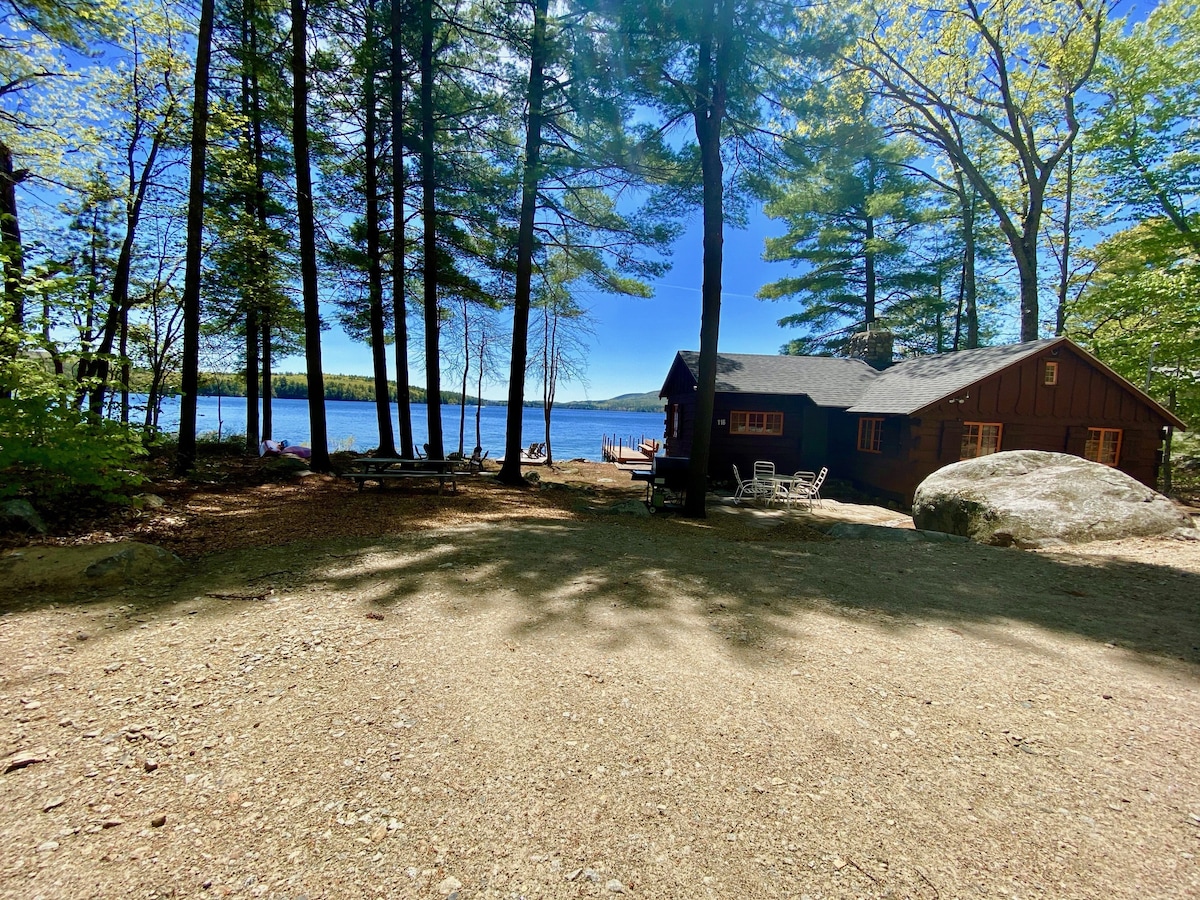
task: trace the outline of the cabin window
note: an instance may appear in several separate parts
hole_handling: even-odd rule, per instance
[[[779,436],[783,434],[783,414],[778,412],[767,412],[733,411],[730,417],[730,434]]]
[[[859,422],[858,447],[859,451],[878,453],[882,453],[882,434],[883,418],[861,418]]]
[[[1106,428],[1089,428],[1087,441],[1085,445],[1084,458],[1110,466],[1115,466],[1119,463],[1122,438],[1122,430]]]
[[[1046,361],[1044,367],[1044,376],[1043,381],[1044,385],[1051,386],[1057,385],[1058,381],[1059,362],[1055,361]]]
[[[960,459],[969,459],[996,453],[1000,448],[1002,425],[997,423],[964,422],[960,455]]]
[[[678,438],[680,435],[680,425],[681,413],[680,404],[672,404],[670,408],[670,428],[669,433],[672,438]]]

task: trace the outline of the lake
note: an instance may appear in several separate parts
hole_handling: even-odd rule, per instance
[[[599,461],[603,436],[627,442],[663,438],[665,419],[663,412],[648,413],[565,408],[553,410],[551,420],[552,449],[555,460],[580,458]],[[326,401],[326,420],[330,450],[368,451],[378,446],[378,431],[374,404],[368,401]],[[197,433],[245,434],[246,427],[246,403],[242,397],[200,397],[198,407]],[[274,439],[296,444],[308,444],[310,439],[307,400],[277,399],[272,401]],[[480,424],[480,444],[493,458],[504,455],[507,406],[483,406]],[[539,407],[524,407],[521,446],[544,440],[543,410]],[[459,443],[459,406],[442,406],[442,424],[446,453],[458,450]],[[414,439],[418,448],[428,440],[426,404],[412,403]],[[178,431],[178,398],[164,400],[161,423],[165,430]],[[475,446],[475,406],[468,406],[463,447],[468,455]],[[397,407],[393,403],[391,417],[398,442]]]

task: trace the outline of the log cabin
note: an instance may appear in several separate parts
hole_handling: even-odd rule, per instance
[[[932,472],[955,461],[1004,450],[1033,449],[1068,453],[1116,467],[1152,488],[1156,484],[1165,426],[1186,427],[1180,419],[1068,338],[1057,338],[893,361],[891,338],[886,332],[872,332],[852,340],[850,358],[719,354],[709,473],[714,482],[730,481],[734,464],[747,473],[755,460],[772,460],[780,472],[829,470],[829,477],[848,481],[872,495],[909,504],[918,485]],[[679,351],[659,393],[665,401],[667,456],[689,456],[695,416],[699,353]]]

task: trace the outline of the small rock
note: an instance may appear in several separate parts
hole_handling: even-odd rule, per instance
[[[462,888],[462,883],[456,878],[452,876],[448,876],[439,883],[438,889],[442,894],[447,895],[453,894]]]
[[[166,823],[168,817],[164,814],[159,814],[151,819],[151,826],[155,828],[163,827]]]
[[[844,859],[840,858],[835,858],[833,861],[833,866],[835,870],[840,870],[846,867],[847,863]]]
[[[0,503],[0,531],[11,531],[46,533],[47,529],[43,521],[35,509],[27,500],[9,500]]]
[[[123,824],[123,820],[116,817],[103,820],[101,824],[103,829],[108,829],[117,827]]]
[[[616,879],[612,879],[607,882],[606,887],[609,892],[616,893],[625,893],[625,887],[622,882]]]
[[[370,839],[372,843],[378,844],[386,838],[387,834],[387,827],[386,823],[380,822],[373,827],[370,833]]]
[[[37,847],[37,852],[43,853],[56,851],[60,846],[58,842],[53,840],[49,840],[44,842]]]
[[[63,805],[65,802],[65,797],[61,796],[57,796],[47,801],[42,807],[42,812],[48,812]]]
[[[121,662],[116,662],[108,664],[104,668],[104,672],[107,674],[112,674],[120,670],[125,665]]]
[[[143,767],[146,772],[154,772],[159,768],[159,764],[157,760],[153,758],[146,758],[143,763]]]
[[[12,756],[6,761],[4,770],[6,774],[45,761],[49,752],[42,748],[37,749],[21,751]]]
[[[377,621],[384,621],[384,614],[377,612],[370,612],[366,614],[366,618]]]

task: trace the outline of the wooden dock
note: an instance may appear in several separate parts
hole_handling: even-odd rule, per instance
[[[643,436],[637,439],[630,437],[625,439],[605,436],[602,439],[602,459],[607,462],[612,462],[622,465],[644,465],[650,462],[661,448],[661,442],[654,439],[648,439]]]

